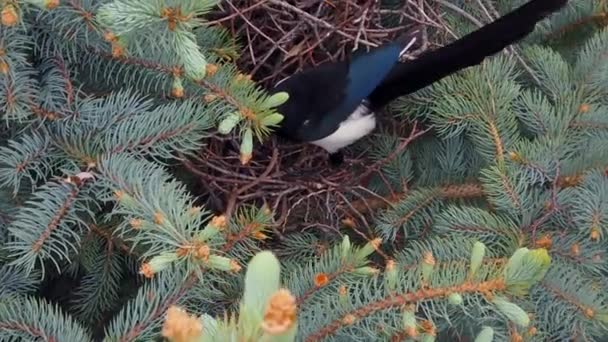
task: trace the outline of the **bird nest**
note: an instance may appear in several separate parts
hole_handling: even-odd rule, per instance
[[[443,31],[446,27],[440,18],[437,1],[422,0],[262,0],[224,0],[217,11],[209,15],[212,24],[220,24],[229,30],[244,45],[244,52],[238,61],[240,69],[246,71],[259,83],[270,87],[281,79],[307,67],[314,66],[324,62],[344,59],[354,49],[367,49],[391,40],[414,25],[439,28]],[[413,56],[429,46],[426,40],[418,51],[413,51],[409,56]]]
[[[275,213],[273,228],[277,231],[296,230],[300,231],[312,228],[334,230],[342,224],[353,226],[355,222],[363,227],[370,228],[365,216],[393,202],[405,189],[391,189],[387,180],[386,185],[390,192],[389,196],[378,194],[367,187],[372,176],[378,176],[383,180],[382,167],[393,160],[416,139],[428,131],[413,124],[408,135],[402,138],[396,149],[384,158],[372,161],[363,153],[346,157],[342,165],[337,167],[331,165],[328,160],[328,153],[312,145],[283,142],[275,137],[256,147],[252,158],[246,166],[240,163],[239,145],[236,141],[215,136],[209,139],[205,148],[200,151],[198,155],[183,160],[185,167],[199,178],[200,193],[207,197],[207,206],[212,207],[230,217],[238,207],[249,204],[258,207],[265,205]]]
[[[240,206],[251,204],[256,206],[267,205],[275,214],[275,231],[298,230],[312,228],[334,230],[342,224],[352,225],[356,220],[358,225],[369,228],[367,215],[386,205],[403,189],[391,189],[392,196],[382,196],[369,189],[367,185],[372,176],[381,175],[381,168],[424,131],[414,126],[403,129],[404,123],[388,122],[404,132],[402,142],[396,151],[382,160],[370,161],[363,153],[359,155],[349,154],[342,166],[333,168],[328,162],[328,153],[315,146],[286,142],[274,137],[261,145],[256,145],[251,161],[246,165],[240,164],[238,141],[216,135],[206,142],[206,148],[197,156],[183,161],[186,168],[198,177],[202,195],[207,198],[207,205],[229,216]],[[400,33],[414,25],[441,26],[435,7],[422,0],[395,1],[311,0],[226,0],[221,2],[220,10],[212,13],[209,20],[214,24],[220,24],[229,29],[245,48],[237,66],[263,86],[270,87],[279,80],[304,68],[343,58],[354,49],[370,48],[391,40]],[[429,47],[425,37],[423,44],[412,56]]]

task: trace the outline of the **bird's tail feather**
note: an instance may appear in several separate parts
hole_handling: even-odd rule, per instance
[[[414,60],[403,63],[398,63],[384,80],[369,97],[370,103],[374,108],[380,108],[396,98],[416,91],[460,70],[480,63],[487,57],[497,53],[509,45],[522,39],[534,30],[536,24],[552,13],[562,8],[569,0],[532,0],[493,22],[443,47],[423,54]]]

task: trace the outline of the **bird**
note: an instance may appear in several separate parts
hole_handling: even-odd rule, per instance
[[[395,40],[367,50],[362,49],[356,50],[343,60],[325,62],[313,67],[306,68],[276,83],[268,93],[286,92],[289,99],[275,109],[284,117],[276,129],[277,134],[288,140],[316,145],[328,152],[330,162],[334,165],[340,165],[344,159],[342,150],[373,132],[376,126],[378,113],[388,104],[398,98],[415,92],[461,70],[480,64],[487,58],[528,36],[535,28],[537,23],[564,7],[569,0],[531,0],[492,22],[442,47],[424,52],[414,59],[401,62],[402,56],[421,40],[423,31],[419,28],[409,29]]]

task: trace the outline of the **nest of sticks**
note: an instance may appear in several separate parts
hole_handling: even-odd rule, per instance
[[[240,69],[250,74],[255,81],[265,86],[271,86],[280,80],[304,68],[317,65],[324,62],[340,60],[347,56],[353,49],[367,49],[392,40],[401,33],[415,25],[446,30],[439,12],[438,0],[223,0],[217,10],[209,15],[212,24],[219,24],[230,30],[231,34],[238,39],[245,48],[238,62]],[[419,49],[408,56],[412,57],[428,47],[429,43],[426,39]]]
[[[214,136],[206,142],[207,146],[198,156],[183,160],[186,168],[199,179],[200,194],[207,198],[207,206],[228,216],[233,215],[239,206],[250,204],[257,206],[266,205],[275,212],[275,232],[311,229],[336,230],[342,225],[365,227],[369,230],[361,236],[370,236],[369,217],[380,207],[384,207],[399,197],[407,189],[391,189],[391,196],[380,196],[366,186],[373,175],[383,178],[381,168],[427,130],[416,125],[409,125],[386,118],[382,125],[400,133],[402,140],[398,148],[383,160],[372,162],[362,153],[358,155],[348,154],[344,165],[336,168],[329,165],[327,153],[315,146],[286,142],[274,136],[262,145],[256,144],[251,162],[243,167],[239,161],[239,142],[223,136]],[[414,25],[444,28],[434,3],[429,0],[390,1],[400,4],[389,8],[377,0],[223,0],[219,10],[211,14],[210,20],[229,29],[245,45],[245,51],[238,62],[239,68],[252,76],[255,81],[267,87],[304,68],[343,58],[354,49],[363,49],[380,45]],[[431,46],[425,35],[425,40],[417,51],[412,51],[410,58]]]
[[[273,226],[276,232],[317,228],[331,231],[343,224],[370,228],[366,216],[398,199],[405,189],[391,189],[391,197],[381,196],[368,188],[367,184],[372,176],[377,175],[383,178],[381,167],[394,159],[416,139],[428,131],[414,124],[395,150],[383,159],[371,162],[363,156],[347,156],[342,166],[335,167],[329,164],[326,152],[314,146],[280,142],[276,139],[271,139],[263,145],[258,145],[250,162],[246,165],[240,165],[238,144],[233,141],[225,141],[218,137],[210,139],[205,149],[201,150],[197,156],[183,159],[185,167],[198,178],[200,191],[207,199],[207,205],[229,217],[234,214],[238,206],[249,204],[257,206],[265,205],[275,213],[275,222]]]

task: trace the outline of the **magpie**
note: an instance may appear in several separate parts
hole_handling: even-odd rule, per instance
[[[366,51],[358,50],[344,60],[333,62],[326,62],[294,74],[280,81],[271,89],[269,93],[288,92],[289,99],[276,109],[284,116],[277,129],[277,134],[289,140],[309,143],[321,147],[329,153],[330,160],[334,165],[343,162],[341,150],[371,133],[376,127],[376,114],[386,105],[397,98],[412,93],[463,69],[480,64],[484,59],[497,53],[531,33],[538,22],[565,6],[568,0],[532,0],[513,11],[443,47],[423,53],[418,58],[400,63],[400,58],[422,38],[422,32],[419,28],[408,31],[394,41]]]

